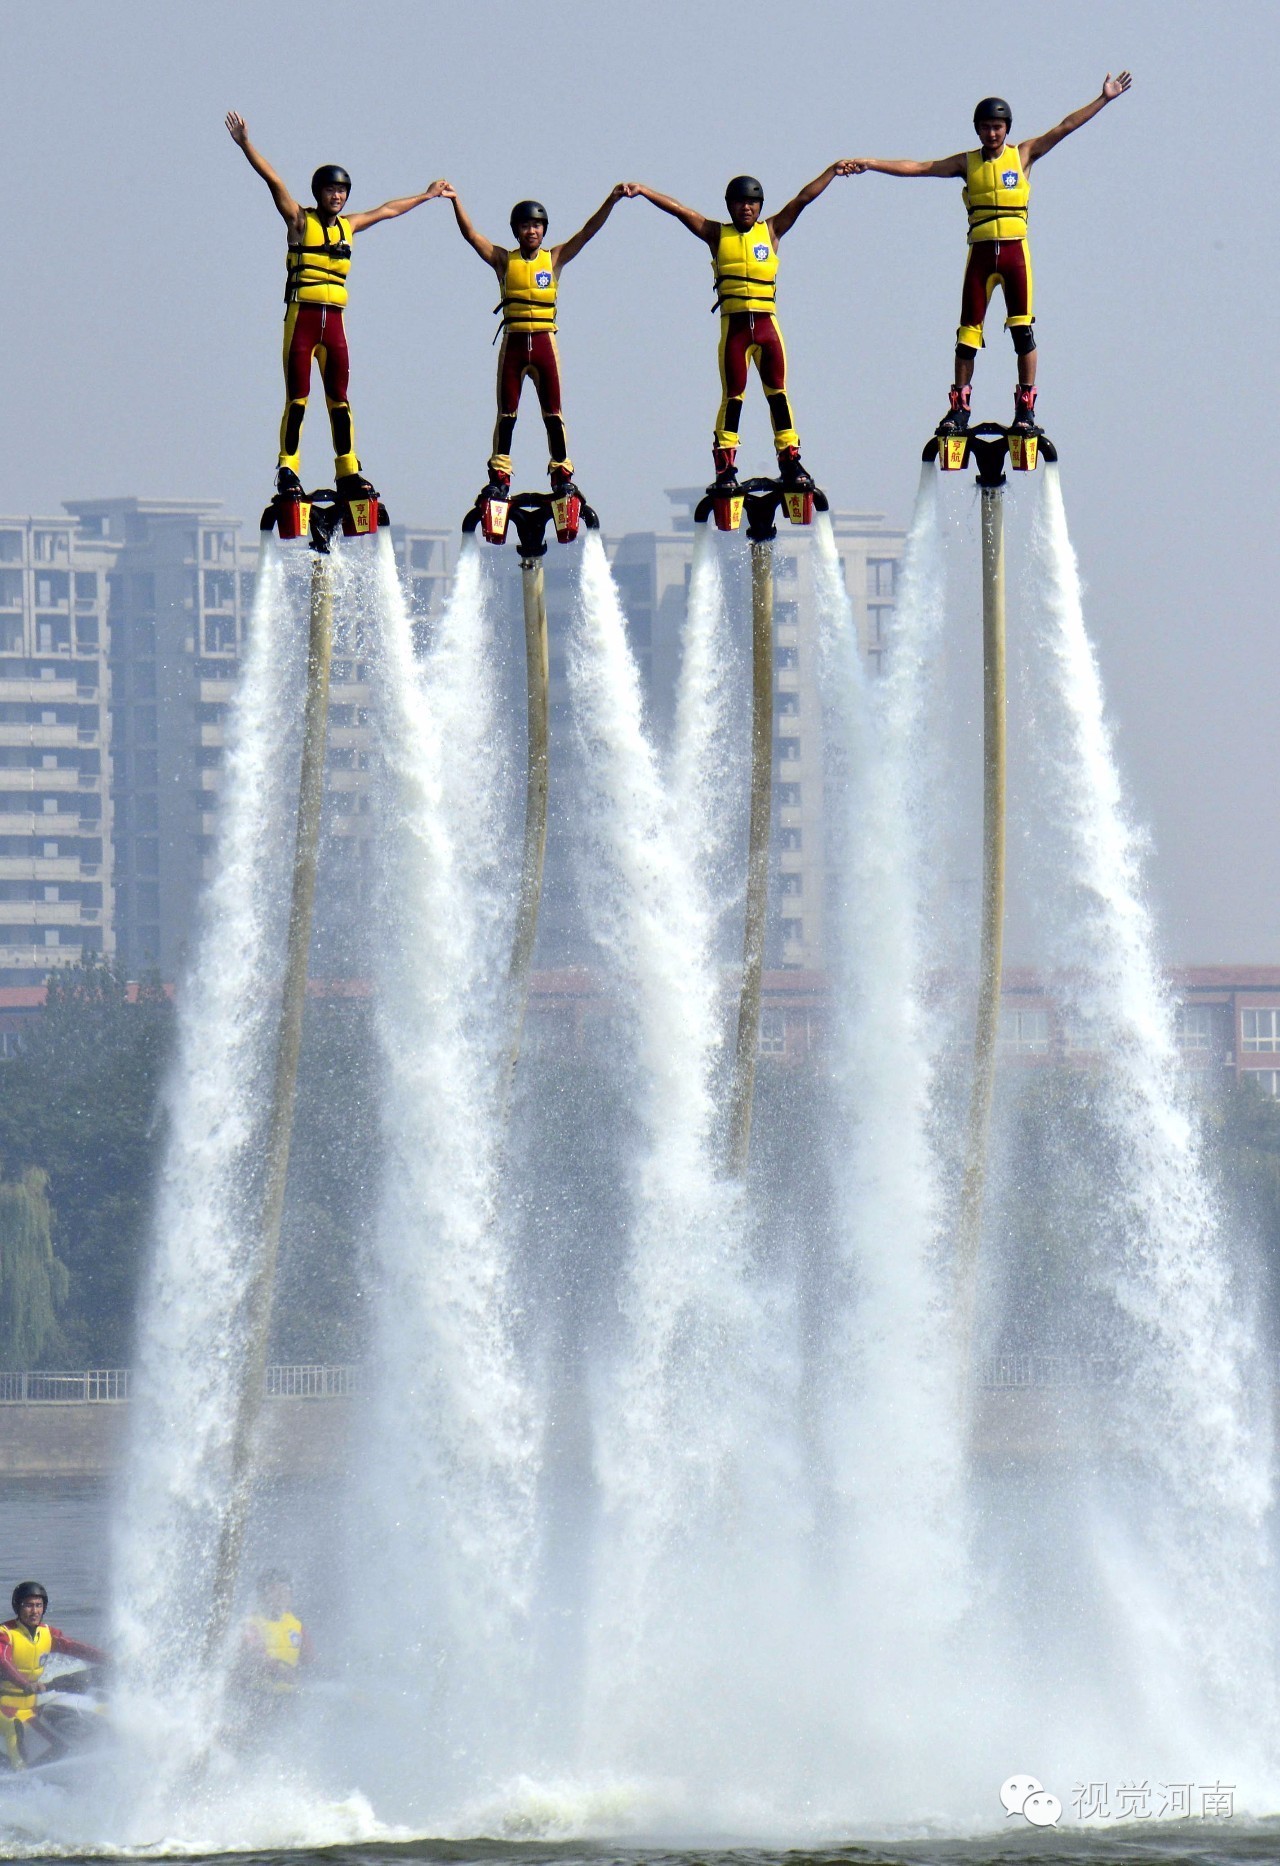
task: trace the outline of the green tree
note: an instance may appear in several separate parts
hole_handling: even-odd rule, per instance
[[[37,1365],[47,1348],[61,1346],[57,1311],[68,1295],[68,1271],[54,1254],[52,1237],[54,1214],[47,1196],[48,1176],[38,1168],[30,1167],[15,1182],[0,1181],[0,1363],[7,1369],[27,1369]]]
[[[158,1098],[169,1056],[174,1016],[165,993],[157,983],[133,987],[110,965],[92,963],[50,975],[44,1012],[33,1024],[22,1051],[0,1064],[0,1156],[19,1177],[35,1167],[46,1176],[53,1245],[70,1281],[60,1318],[67,1356],[81,1365],[125,1363],[131,1352],[136,1289],[146,1247],[151,1201],[162,1137],[157,1116]]]

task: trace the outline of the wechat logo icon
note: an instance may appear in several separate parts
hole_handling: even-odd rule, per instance
[[[1015,1774],[1006,1780],[1000,1789],[1000,1798],[1007,1816],[1021,1814],[1029,1823],[1038,1827],[1045,1827],[1056,1824],[1061,1816],[1062,1808],[1059,1798],[1045,1790],[1037,1779],[1027,1774]]]

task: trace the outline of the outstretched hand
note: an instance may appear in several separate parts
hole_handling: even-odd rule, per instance
[[[225,125],[232,138],[240,147],[244,147],[248,139],[247,126],[244,119],[232,109],[225,117]]]
[[[1102,94],[1108,103],[1112,101],[1130,88],[1132,80],[1129,72],[1125,69],[1114,79],[1109,72],[1103,83]]]

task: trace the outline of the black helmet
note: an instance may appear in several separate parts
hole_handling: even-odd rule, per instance
[[[547,211],[541,202],[531,199],[527,199],[516,203],[511,212],[510,223],[512,234],[518,238],[518,231],[520,224],[530,221],[540,222],[545,231],[549,223]]]
[[[49,1597],[43,1585],[34,1581],[25,1581],[18,1584],[13,1591],[11,1598],[13,1610],[16,1616],[25,1601],[33,1597],[41,1599],[47,1611]]]
[[[973,120],[975,129],[981,121],[989,121],[1002,120],[1011,131],[1012,125],[1012,114],[1010,105],[1003,98],[990,96],[981,100],[975,108]]]
[[[755,177],[747,175],[739,175],[730,181],[725,192],[726,206],[738,202],[752,202],[763,204],[764,192],[761,182]]]
[[[320,188],[328,186],[344,187],[349,195],[351,190],[351,179],[348,172],[337,164],[324,164],[314,172],[311,183],[313,195],[318,201]]]

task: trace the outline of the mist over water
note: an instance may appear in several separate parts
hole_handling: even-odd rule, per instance
[[[313,1493],[262,1485],[256,1527],[330,1564],[332,1584],[302,1605],[326,1674],[252,1756],[237,1755],[191,1657],[219,1510],[257,1132],[283,951],[308,565],[268,553],[232,733],[216,869],[182,1017],[131,1457],[118,1517],[114,1640],[137,1687],[110,1774],[124,1790],[50,1828],[72,1838],[285,1848],[415,1833],[552,1836],[732,1833],[782,1843],[911,1828],[993,1830],[1001,1780],[1026,1767],[1065,1801],[1084,1774],[1235,1780],[1241,1806],[1265,1809],[1277,1781],[1267,1554],[1272,1475],[1257,1333],[1247,1300],[1249,1248],[1224,1222],[1186,1095],[1055,472],[1008,519],[1028,542],[1009,600],[1018,613],[1009,727],[1027,746],[1027,864],[1043,968],[1092,1051],[1080,1075],[1098,1140],[1083,1162],[1050,1133],[1037,1157],[1075,1281],[1037,1282],[1010,1227],[1029,1076],[1005,1072],[982,1267],[986,1339],[1010,1320],[1106,1357],[1108,1387],[1056,1395],[1056,1451],[1014,1456],[990,1421],[970,1439],[950,1332],[955,1145],[966,1059],[937,979],[959,948],[936,880],[954,856],[942,741],[946,654],[975,608],[948,584],[947,484],[921,477],[884,676],[867,679],[829,521],[810,535],[827,771],[829,1032],[812,1081],[762,1066],[749,1180],[723,1176],[726,1063],[741,932],[750,651],[731,542],[698,535],[671,746],[657,745],[611,572],[597,537],[579,546],[566,641],[571,747],[552,738],[551,780],[574,838],[577,915],[593,956],[593,1002],[570,1049],[530,1032],[510,1110],[503,1094],[523,743],[501,681],[504,589],[494,559],[470,544],[426,654],[419,654],[387,540],[335,553],[335,630],[368,663],[378,750],[372,936],[383,1184],[371,1222],[369,1375],[351,1465]]]

